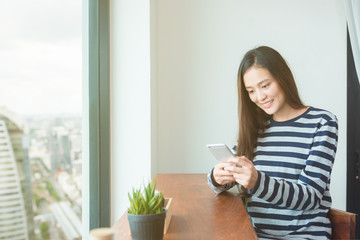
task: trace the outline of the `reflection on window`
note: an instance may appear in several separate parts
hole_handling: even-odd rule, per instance
[[[1,84],[0,93],[0,239],[24,239],[28,240],[67,239],[81,239],[82,160],[81,101],[81,0],[41,1],[14,0],[0,2],[0,22],[5,23],[0,34],[0,80]]]

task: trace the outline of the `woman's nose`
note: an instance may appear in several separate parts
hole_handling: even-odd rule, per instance
[[[266,99],[266,94],[262,91],[258,91],[257,94],[257,99],[260,103],[261,102]]]

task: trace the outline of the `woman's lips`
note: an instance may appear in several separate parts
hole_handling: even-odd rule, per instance
[[[266,108],[270,108],[271,107],[274,100],[270,100],[270,101],[263,103],[262,104],[263,107]]]

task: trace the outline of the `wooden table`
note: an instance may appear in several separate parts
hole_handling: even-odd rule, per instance
[[[257,239],[256,235],[239,194],[234,191],[231,191],[216,195],[214,193],[207,184],[206,174],[158,174],[156,177],[157,181],[157,185],[156,189],[163,192],[165,198],[172,198],[172,218],[167,232],[164,236],[164,239],[179,239],[183,240],[192,239],[202,239],[206,240],[213,239],[219,240],[244,239],[248,240]],[[125,212],[120,219],[114,224],[113,228],[116,233],[116,240],[131,239],[128,221]]]

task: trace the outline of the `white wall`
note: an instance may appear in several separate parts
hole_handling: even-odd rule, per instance
[[[236,0],[219,1],[211,0],[189,0],[173,1],[169,0],[145,1],[118,0],[111,2],[111,21],[112,141],[112,205],[113,221],[117,220],[128,206],[127,193],[132,186],[137,186],[151,175],[158,173],[180,173],[207,172],[216,162],[204,146],[209,143],[225,143],[229,145],[235,144],[237,135],[237,105],[236,78],[238,66],[243,55],[248,50],[259,45],[268,45],[278,50],[288,61],[294,73],[300,92],[305,104],[327,109],[338,115],[340,128],[338,150],[332,180],[333,206],[340,209],[345,209],[346,185],[346,23],[342,0],[293,0],[258,0],[254,1]]]
[[[294,73],[301,96],[306,104],[330,110],[339,117],[339,145],[333,173],[331,189],[333,198],[333,206],[345,210],[346,184],[346,23],[343,2],[338,0],[296,1],[279,0],[275,1],[261,0],[254,1],[236,0],[220,1],[198,0],[186,0],[178,1],[158,0],[157,16],[157,56],[158,138],[158,173],[181,173],[206,172],[216,163],[205,147],[209,143],[225,143],[234,146],[237,135],[237,103],[236,82],[237,70],[242,57],[246,51],[259,45],[268,45],[278,50],[288,61]]]
[[[150,179],[151,171],[150,150],[151,146],[150,99],[150,21],[149,1],[143,0],[132,1],[130,0],[116,0],[111,2],[111,38],[110,42],[111,46],[111,55],[110,59],[111,63],[110,71],[111,79],[111,105],[112,153],[111,157],[112,161],[111,172],[112,178],[111,195],[112,207],[112,222],[116,221],[124,212],[129,205],[127,194],[133,187],[138,187],[144,182]]]

